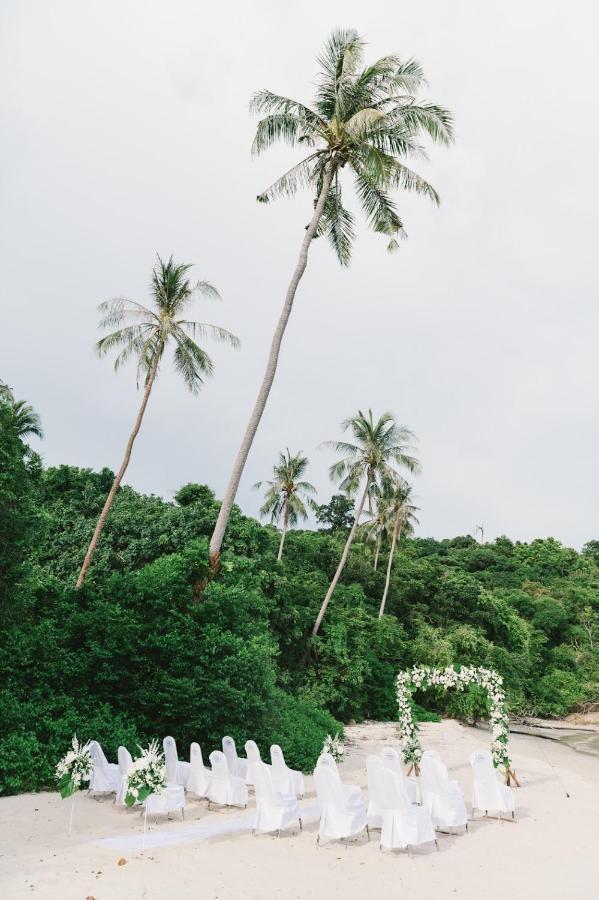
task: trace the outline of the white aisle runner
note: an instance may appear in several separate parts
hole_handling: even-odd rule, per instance
[[[176,830],[166,824],[164,829],[160,829],[160,819],[157,826],[152,826],[152,831],[148,830],[145,845],[146,850],[154,848],[172,846],[206,839],[222,835],[251,832],[254,826],[256,816],[255,812],[228,818],[222,822],[201,823],[187,826],[183,825]],[[129,852],[142,849],[143,839],[143,833],[135,833],[99,839],[93,843],[101,846]],[[302,817],[302,823],[307,824],[319,819],[319,809],[318,805],[300,806]]]

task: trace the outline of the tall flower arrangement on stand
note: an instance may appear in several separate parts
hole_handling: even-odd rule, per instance
[[[68,834],[71,834],[73,818],[75,797],[76,793],[81,787],[83,782],[89,782],[93,772],[93,761],[91,755],[89,742],[81,745],[75,733],[72,739],[71,748],[57,764],[55,770],[55,776],[58,782],[59,789],[62,799],[72,797],[68,830]]]
[[[337,732],[334,737],[329,734],[325,737],[322,750],[321,752],[330,754],[336,762],[341,762],[344,756],[345,748],[342,739]]]
[[[411,697],[416,689],[437,686],[462,690],[471,685],[478,685],[486,691],[489,704],[489,717],[492,733],[491,749],[494,765],[504,767],[508,783],[510,777],[516,781],[508,754],[509,720],[505,706],[505,694],[502,677],[496,672],[482,667],[462,666],[458,668],[451,666],[440,669],[414,666],[411,670],[402,671],[397,676],[397,697],[399,713],[399,731],[403,757],[406,764],[412,766],[418,766],[423,753],[418,734],[418,725],[413,721]]]
[[[137,803],[142,803],[152,794],[161,794],[166,786],[166,773],[163,753],[159,749],[158,742],[154,739],[147,748],[140,748],[141,755],[133,761],[127,772],[127,785],[125,797],[125,804],[130,807]]]

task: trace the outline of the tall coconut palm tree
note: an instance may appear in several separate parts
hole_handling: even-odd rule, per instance
[[[0,402],[10,407],[13,419],[15,430],[20,439],[24,439],[32,435],[43,438],[43,431],[40,416],[35,411],[32,406],[23,400],[16,402],[12,389],[6,384],[0,381]]]
[[[380,487],[397,477],[396,465],[412,472],[418,471],[420,465],[411,453],[414,436],[410,430],[397,423],[393,415],[387,411],[376,421],[370,409],[366,415],[360,411],[343,423],[343,428],[352,432],[355,443],[343,441],[325,443],[343,457],[330,467],[331,479],[340,481],[340,488],[350,496],[362,489],[353,524],[346,541],[337,569],[329,587],[312,630],[312,637],[317,634],[328,605],[344,567],[366,503],[371,498],[374,485]]]
[[[292,457],[288,448],[283,452],[279,452],[279,461],[273,468],[273,477],[272,481],[258,482],[253,486],[258,489],[266,485],[265,501],[260,510],[262,516],[270,515],[272,523],[276,523],[282,518],[282,530],[277,559],[281,561],[286,534],[289,526],[293,526],[300,520],[306,520],[308,515],[306,504],[313,506],[312,498],[316,491],[315,487],[307,481],[299,480],[306,470],[308,465],[308,459],[299,452]]]
[[[282,196],[292,196],[303,186],[312,192],[314,205],[271,344],[266,370],[232,470],[210,544],[210,557],[213,568],[217,565],[223,538],[240,479],[273,383],[282,342],[300,280],[304,274],[312,239],[326,234],[342,266],[349,263],[354,235],[354,216],[344,204],[342,194],[342,175],[350,171],[357,200],[371,229],[388,237],[388,250],[395,250],[406,232],[391,194],[398,189],[419,193],[438,203],[436,190],[406,164],[407,159],[426,157],[421,141],[425,136],[442,145],[453,140],[452,116],[445,108],[418,100],[419,91],[425,82],[421,66],[413,60],[402,61],[397,55],[386,56],[362,69],[364,43],[355,30],[334,30],[320,55],[315,102],[312,106],[263,90],[253,95],[251,111],[264,116],[258,123],[252,151],[257,156],[278,141],[307,148],[311,151],[256,198],[264,204]]]
[[[134,442],[139,431],[149,398],[165,351],[171,344],[174,348],[173,358],[176,370],[182,377],[188,389],[195,395],[200,389],[206,377],[213,374],[213,363],[209,355],[196,343],[195,338],[211,337],[237,347],[240,343],[235,336],[221,327],[184,319],[186,308],[196,295],[219,300],[217,290],[208,281],[191,282],[187,276],[191,265],[174,263],[172,257],[165,263],[158,256],[158,263],[153,270],[151,285],[152,308],[148,308],[134,301],[121,299],[103,302],[99,307],[102,317],[99,328],[118,328],[99,340],[95,346],[100,357],[115,349],[119,350],[114,365],[116,371],[132,357],[137,358],[137,377],[144,380],[143,396],[133,428],[127,443],[123,460],[114,480],[97,523],[76,583],[77,590],[83,585],[98,542],[118,488],[128,467]]]
[[[403,479],[398,478],[390,485],[389,494],[385,501],[385,512],[388,519],[388,530],[392,536],[390,549],[387,564],[386,579],[379,612],[379,619],[383,616],[389,588],[392,567],[397,543],[403,533],[412,533],[414,524],[419,524],[415,514],[418,508],[411,503],[412,495],[412,486]]]

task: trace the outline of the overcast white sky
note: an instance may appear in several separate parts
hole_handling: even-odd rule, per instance
[[[132,369],[116,374],[93,354],[99,301],[121,294],[145,302],[155,252],[196,264],[196,276],[210,279],[222,293],[224,304],[197,303],[193,317],[226,325],[244,341],[241,352],[216,348],[217,373],[197,399],[190,396],[167,364],[155,388],[127,477],[133,487],[168,497],[187,481],[207,482],[221,494],[261,377],[269,342],[311,206],[308,194],[264,208],[254,197],[296,157],[284,148],[251,160],[250,92],[265,87],[309,102],[319,48],[334,25],[355,27],[367,38],[369,58],[395,52],[421,60],[430,83],[428,96],[454,111],[458,141],[453,149],[433,148],[424,172],[443,195],[441,210],[416,197],[399,198],[410,238],[393,257],[386,253],[383,240],[361,229],[350,270],[341,271],[327,245],[315,243],[285,339],[279,373],[237,498],[245,512],[256,514],[260,499],[250,485],[268,476],[278,449],[304,450],[312,460],[309,476],[326,502],[334,490],[326,473],[332,457],[317,445],[340,434],[339,422],[359,408],[389,409],[418,434],[423,473],[417,484],[422,534],[440,537],[466,533],[482,522],[489,538],[504,532],[517,540],[552,535],[575,547],[598,535],[599,366],[597,113],[599,8],[594,0],[388,3],[257,0],[210,4],[185,0],[3,0],[0,9],[0,305],[0,376],[41,412],[46,435],[41,447],[45,463],[117,468],[139,401]]]

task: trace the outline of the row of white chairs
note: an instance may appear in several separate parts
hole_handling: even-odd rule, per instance
[[[437,846],[436,832],[468,828],[468,817],[463,795],[457,782],[449,778],[448,771],[436,752],[424,752],[420,765],[419,778],[409,778],[404,774],[397,751],[391,747],[383,747],[380,756],[370,755],[367,759],[368,798],[358,786],[343,784],[335,761],[330,754],[321,754],[314,775],[321,814],[317,841],[324,839],[347,839],[366,830],[369,839],[371,829],[381,829],[380,849],[407,848],[434,841]],[[513,791],[498,781],[489,751],[476,751],[470,758],[473,774],[473,810],[504,812],[510,813],[513,819],[515,807]]]
[[[259,750],[254,740],[245,743],[247,758],[239,757],[233,737],[227,736],[222,739],[222,750],[210,753],[210,767],[205,767],[200,745],[195,741],[190,745],[190,762],[179,760],[175,739],[169,736],[163,740],[167,786],[160,795],[154,794],[143,801],[149,814],[158,815],[179,811],[184,815],[186,792],[200,798],[207,798],[210,805],[247,807],[248,787],[255,785],[256,780],[272,782],[272,790],[285,797],[293,795],[296,801],[305,791],[303,774],[287,766],[280,746],[272,745],[270,749],[271,764],[267,766],[261,759]],[[90,792],[115,793],[115,804],[124,805],[127,786],[127,773],[133,760],[126,747],[118,747],[118,764],[109,763],[99,742],[91,741],[90,749],[94,766],[89,786]],[[260,775],[265,767],[268,775]]]

